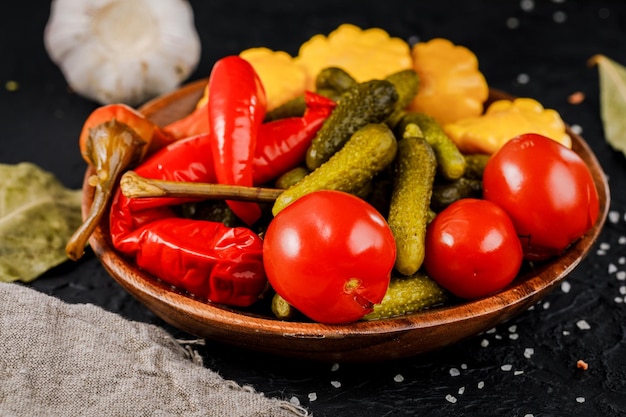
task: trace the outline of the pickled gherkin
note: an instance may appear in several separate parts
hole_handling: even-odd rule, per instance
[[[413,69],[408,69],[393,73],[386,77],[385,79],[393,84],[398,94],[398,99],[396,103],[394,111],[387,120],[387,124],[393,129],[403,115],[404,111],[418,93],[419,85],[419,76]]]
[[[394,110],[398,95],[393,84],[385,80],[373,80],[361,83],[346,91],[342,96],[336,107],[317,133],[307,151],[306,158],[306,165],[311,170],[316,169],[342,148],[345,144],[356,131],[368,124],[384,122]]]
[[[456,145],[447,135],[439,123],[433,118],[427,114],[416,112],[406,112],[400,119],[395,128],[396,133],[399,137],[403,136],[406,126],[410,124],[417,124],[423,132],[425,140],[432,146],[436,156],[438,167],[438,171],[445,179],[452,180],[458,179],[464,174],[466,167],[466,163],[465,158]]]
[[[397,253],[395,267],[400,274],[408,276],[417,272],[423,263],[425,252],[425,243],[426,229],[428,224],[431,195],[436,172],[436,159],[433,150],[423,137],[420,129],[415,125],[409,125],[406,130],[406,135],[398,141],[398,150],[394,168],[394,182],[389,211],[388,222],[396,241]]]
[[[392,277],[386,293],[381,303],[374,305],[373,311],[364,316],[363,320],[373,320],[389,318],[413,313],[424,310],[447,301],[449,297],[446,291],[433,280],[421,272],[419,272],[409,277]]]
[[[367,187],[372,178],[392,163],[395,157],[397,149],[397,141],[391,130],[383,123],[366,125],[353,134],[344,146],[327,161],[277,197],[272,210],[274,215],[301,197],[312,192],[320,190],[337,190],[357,194]]]

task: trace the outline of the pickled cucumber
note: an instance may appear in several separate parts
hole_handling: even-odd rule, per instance
[[[317,76],[315,82],[317,92],[324,91],[328,91],[330,90],[335,92],[335,94],[340,95],[359,84],[351,75],[341,68],[335,67],[327,67],[329,68],[322,69]]]
[[[393,162],[397,149],[397,143],[392,131],[383,123],[369,124],[356,131],[349,139],[345,145],[320,167],[310,173],[297,183],[279,195],[272,208],[272,212],[275,216],[284,208],[306,194],[319,190],[337,190],[352,193],[357,193],[367,186],[374,176]]]
[[[454,181],[438,182],[434,185],[431,198],[431,208],[438,213],[454,202],[463,198],[482,198],[482,181],[479,179],[473,179],[462,177]]]
[[[425,243],[426,229],[428,224],[431,195],[436,172],[436,157],[431,147],[425,140],[419,128],[415,125],[409,125],[406,130],[407,134],[398,141],[398,149],[394,169],[394,187],[392,193],[388,218],[388,222],[396,241],[397,253],[395,267],[400,274],[407,276],[412,275],[418,271],[423,262],[425,254]]]
[[[275,316],[275,317],[281,320],[288,320],[293,318],[297,314],[297,310],[292,306],[281,296],[276,292],[272,298],[271,305],[272,312]]]
[[[466,170],[463,176],[469,179],[482,179],[484,169],[487,163],[490,158],[490,155],[482,154],[465,154],[466,164]]]
[[[387,120],[387,124],[393,129],[401,118],[408,105],[412,102],[418,91],[419,87],[419,76],[415,71],[411,69],[399,71],[386,77],[385,79],[393,84],[398,94],[398,99],[395,105],[394,111]]]
[[[409,124],[413,123],[418,125],[423,132],[426,140],[432,147],[436,155],[438,167],[438,171],[445,179],[452,180],[460,178],[464,174],[466,167],[465,156],[461,153],[455,143],[450,139],[436,120],[427,114],[416,112],[405,112],[396,126],[396,133],[399,137],[403,136],[404,129]]]
[[[301,167],[296,167],[284,173],[276,180],[275,184],[276,188],[281,189],[286,189],[290,187],[295,184],[311,172],[305,167],[299,166]]]
[[[325,122],[312,141],[306,155],[306,166],[313,171],[325,162],[346,143],[355,132],[364,126],[371,123],[380,123],[386,120],[394,110],[398,97],[396,90],[391,82],[384,80],[372,80],[358,84],[344,93],[333,112]]]
[[[372,312],[367,314],[363,319],[366,320],[375,320],[399,316],[417,312],[445,302],[449,297],[447,293],[433,280],[425,274],[419,272],[409,277],[392,277],[390,284],[384,297],[380,304],[375,304]]]

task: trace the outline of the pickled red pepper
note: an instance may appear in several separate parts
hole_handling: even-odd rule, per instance
[[[217,181],[222,184],[253,186],[253,170],[252,166],[258,131],[263,121],[266,111],[266,95],[260,79],[251,64],[239,56],[228,56],[217,61],[210,74],[208,88],[208,108],[212,153]],[[261,210],[257,203],[234,201],[228,200],[228,205],[239,218],[249,225],[254,223],[261,217]]]
[[[190,199],[164,197],[128,199],[118,188],[110,212],[110,229],[112,241],[116,249],[135,260],[138,266],[172,285],[188,291],[198,297],[233,306],[248,306],[258,299],[265,289],[267,284],[262,263],[262,240],[247,227],[228,227],[218,222],[178,218],[170,206],[190,201]],[[303,155],[312,139],[335,106],[335,102],[313,93],[307,93],[307,108],[303,116],[283,119],[268,123],[259,127],[252,167],[254,184],[258,184],[275,178],[292,165],[302,161]],[[134,170],[137,174],[147,178],[177,181],[204,182],[215,183],[217,176],[213,161],[213,148],[210,134],[201,134],[177,141],[151,155]]]

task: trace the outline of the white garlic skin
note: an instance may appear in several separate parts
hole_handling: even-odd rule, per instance
[[[101,104],[122,103],[135,106],[157,96],[174,90],[196,69],[200,58],[201,44],[194,23],[193,11],[187,0],[53,0],[49,19],[44,32],[44,41],[47,52],[54,63],[58,65],[70,87],[78,94]]]

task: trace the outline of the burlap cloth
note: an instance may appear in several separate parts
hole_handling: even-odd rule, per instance
[[[286,401],[267,397],[249,387],[241,386],[194,362],[189,352],[166,332],[157,326],[131,321],[90,304],[69,304],[19,284],[0,283],[0,416],[193,416],[228,417],[232,416],[279,417],[307,416],[306,411]]]

